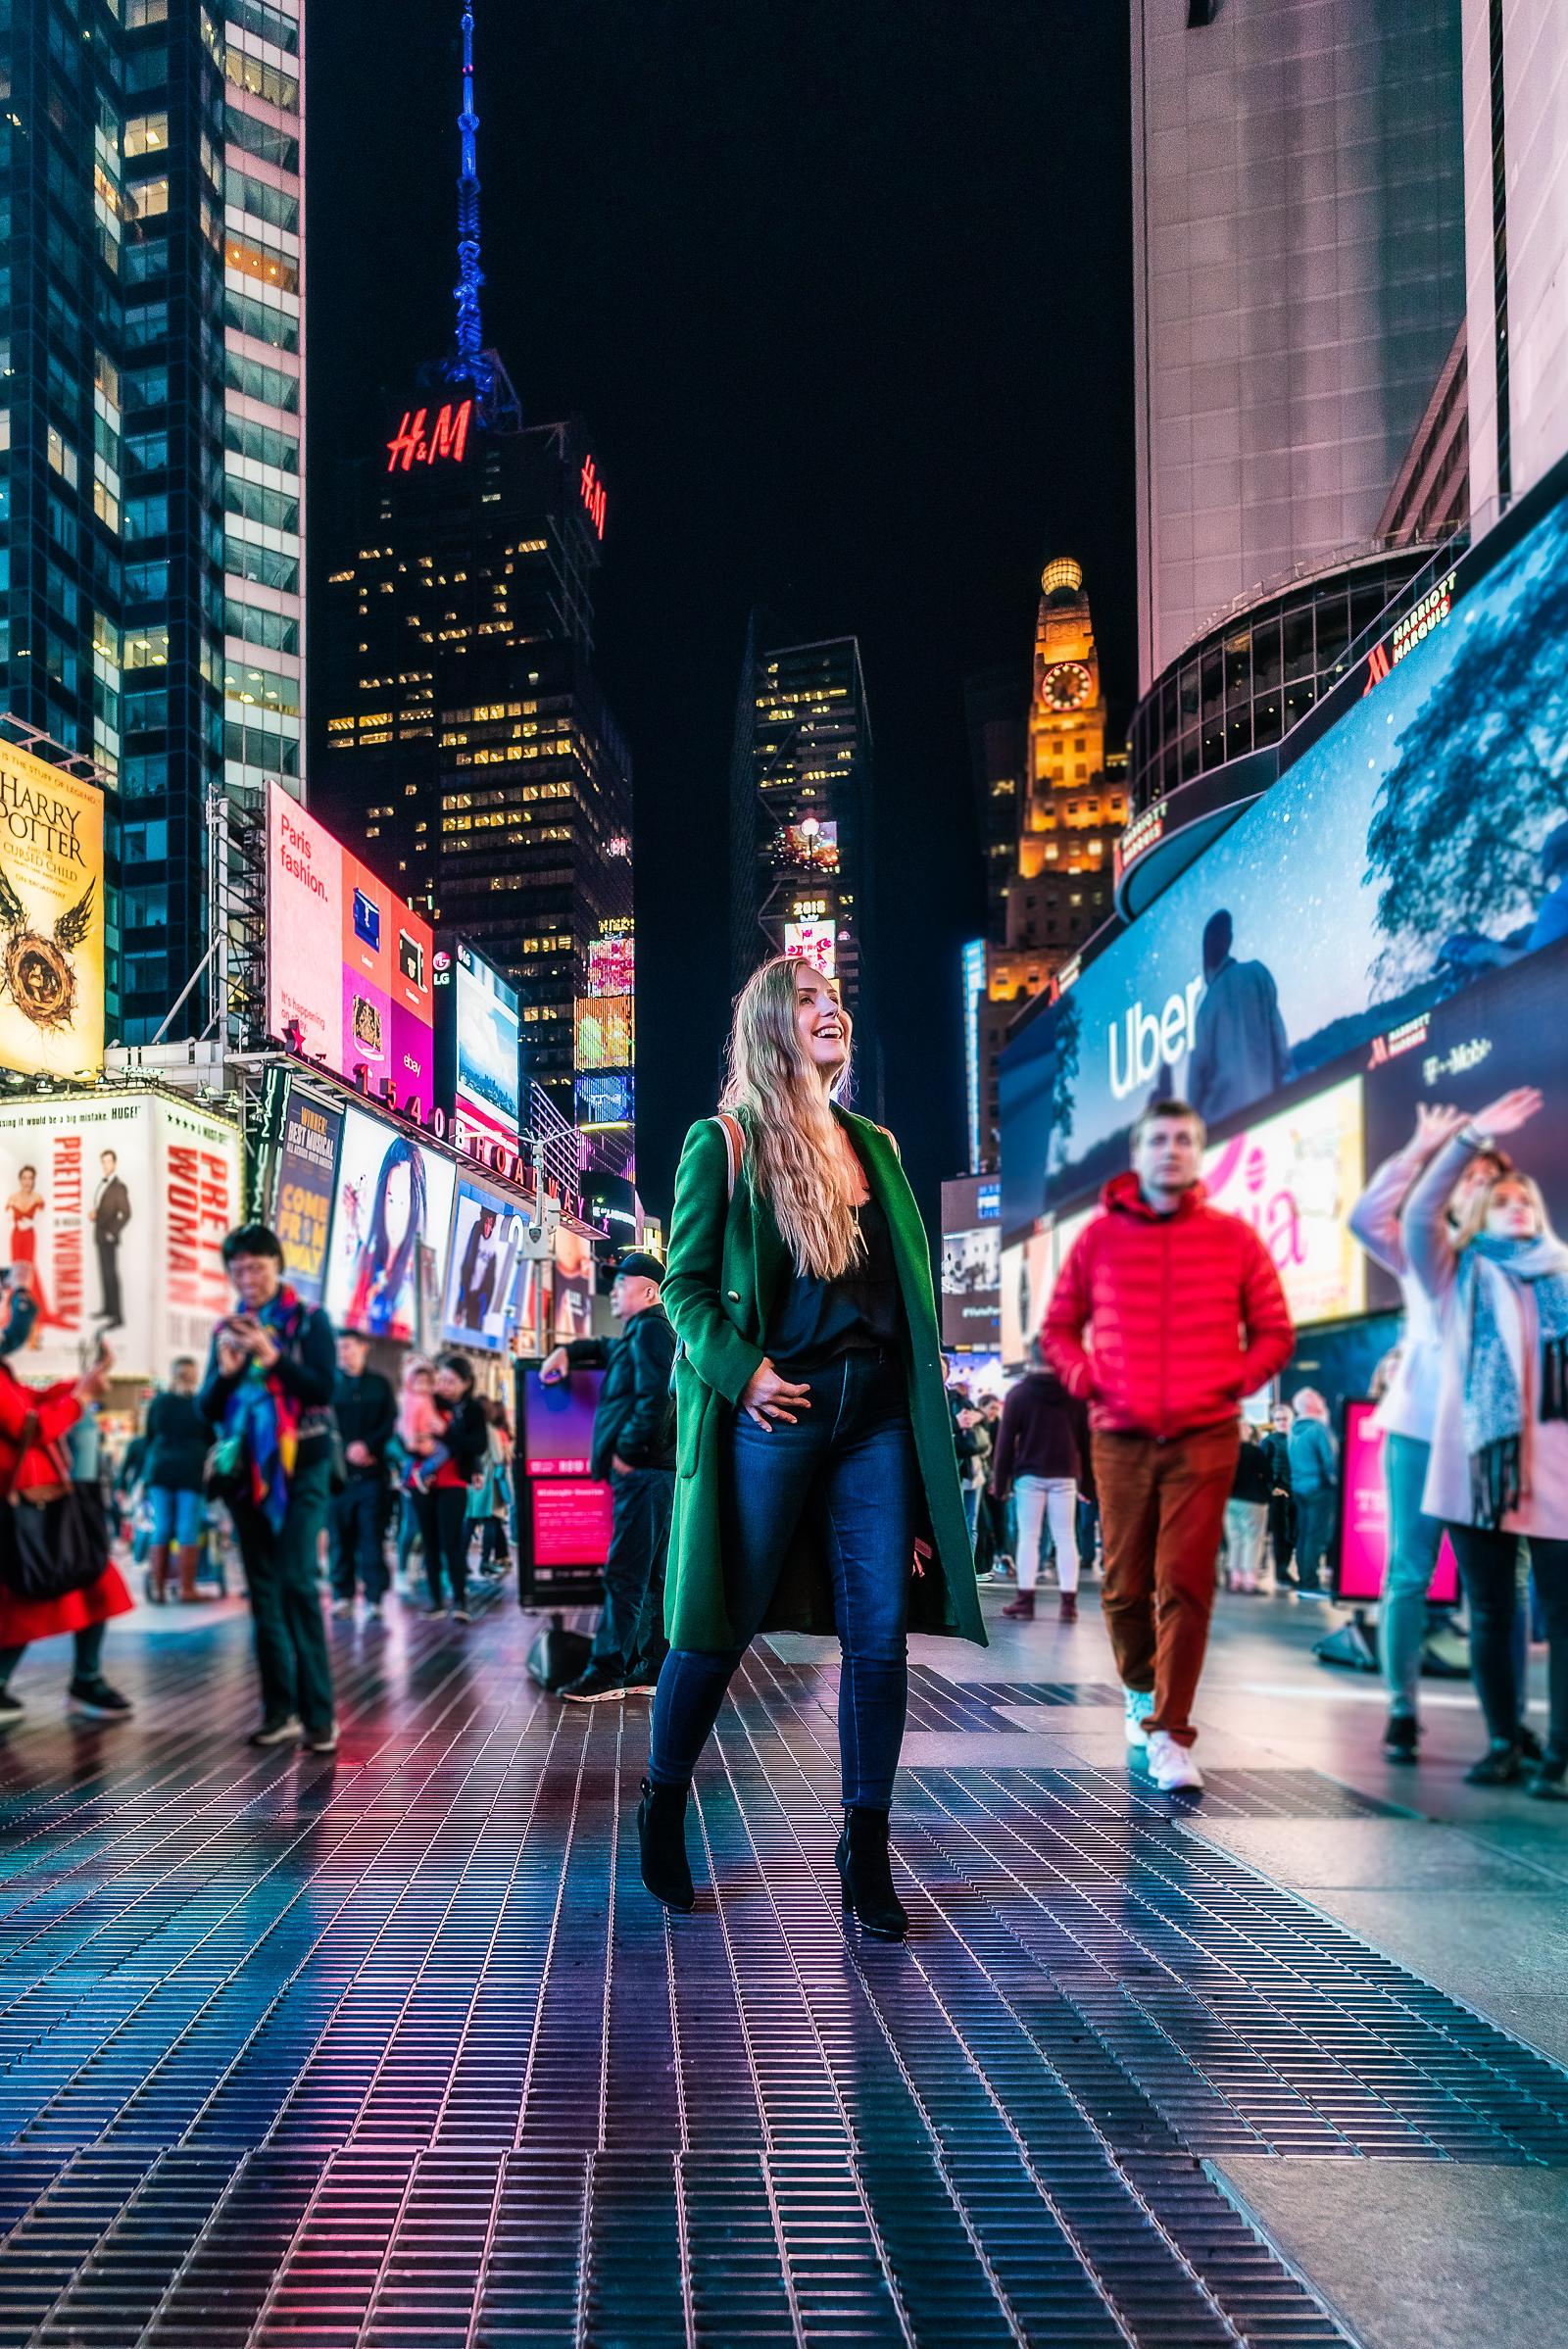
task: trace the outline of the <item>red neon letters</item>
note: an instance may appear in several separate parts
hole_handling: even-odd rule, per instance
[[[388,444],[389,456],[387,471],[410,471],[415,465],[434,465],[438,460],[464,461],[473,406],[471,397],[459,404],[445,404],[437,412],[433,427],[428,426],[428,409],[406,412],[396,435]]]
[[[598,474],[594,458],[590,455],[585,458],[580,479],[580,493],[585,509],[594,524],[598,536],[602,539],[604,535],[607,508],[607,492]]]

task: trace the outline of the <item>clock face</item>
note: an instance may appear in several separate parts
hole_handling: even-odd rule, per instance
[[[1089,668],[1081,662],[1069,661],[1057,664],[1049,671],[1044,680],[1045,697],[1054,709],[1063,710],[1084,707],[1093,696],[1093,680]]]

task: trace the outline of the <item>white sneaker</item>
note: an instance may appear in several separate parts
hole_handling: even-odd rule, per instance
[[[1124,1731],[1127,1744],[1134,1748],[1143,1748],[1147,1742],[1144,1725],[1154,1708],[1154,1691],[1140,1691],[1128,1689],[1125,1696],[1124,1717]]]
[[[1147,1733],[1147,1765],[1150,1777],[1159,1789],[1166,1792],[1200,1790],[1205,1781],[1190,1747],[1180,1744],[1165,1731]]]

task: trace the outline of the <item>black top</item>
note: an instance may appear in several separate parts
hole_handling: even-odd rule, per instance
[[[1054,1372],[1034,1370],[1021,1378],[1004,1402],[992,1476],[994,1490],[1004,1497],[1018,1477],[1066,1480],[1085,1485],[1090,1454],[1087,1407],[1074,1399]]]
[[[832,1282],[792,1269],[774,1300],[765,1332],[764,1350],[779,1371],[797,1374],[825,1368],[846,1353],[903,1346],[904,1314],[890,1229],[885,1211],[873,1197],[857,1209],[865,1248],[847,1274]]]
[[[396,1402],[390,1383],[378,1372],[368,1369],[356,1379],[340,1369],[333,1388],[333,1409],[343,1446],[362,1442],[371,1453],[371,1465],[367,1468],[348,1463],[350,1476],[380,1476],[385,1453],[396,1425]]]
[[[489,1446],[489,1424],[479,1400],[469,1393],[451,1402],[439,1395],[434,1398],[439,1412],[444,1415],[444,1424],[437,1433],[436,1442],[446,1449],[453,1467],[465,1482],[471,1484],[477,1481],[485,1465]]]
[[[1241,1444],[1232,1489],[1232,1498],[1254,1503],[1267,1503],[1271,1498],[1277,1482],[1268,1443],[1244,1439]]]
[[[193,1395],[172,1390],[155,1395],[148,1410],[141,1465],[141,1480],[147,1488],[182,1492],[200,1492],[203,1488],[205,1464],[213,1440],[213,1430]]]
[[[662,1305],[655,1303],[630,1318],[615,1341],[574,1340],[565,1348],[573,1368],[603,1368],[606,1373],[596,1409],[590,1466],[594,1478],[607,1479],[612,1459],[618,1456],[629,1468],[672,1471],[675,1465],[675,1408],[670,1382],[675,1349],[674,1334]]]

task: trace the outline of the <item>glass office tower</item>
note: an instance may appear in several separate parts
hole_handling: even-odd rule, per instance
[[[208,950],[213,877],[208,840],[222,837],[224,801],[255,802],[269,774],[298,782],[303,712],[303,171],[302,0],[15,0],[6,30],[11,95],[0,124],[0,183],[6,210],[4,426],[5,566],[0,578],[0,706],[12,721],[94,761],[110,791],[110,1036],[130,1043],[150,1041]],[[208,973],[182,1005],[177,1034],[205,1028],[215,1001]]]

